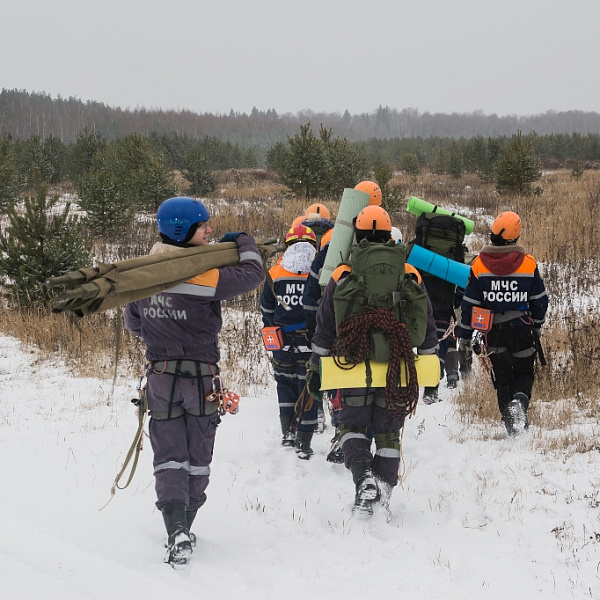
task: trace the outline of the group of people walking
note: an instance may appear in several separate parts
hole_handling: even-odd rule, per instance
[[[403,260],[407,254],[387,212],[382,207],[381,189],[373,182],[362,182],[356,188],[368,194],[368,205],[353,219],[354,237],[350,259],[335,270],[325,288],[318,283],[335,224],[327,207],[315,203],[291,225],[284,238],[285,252],[265,277],[261,255],[251,234],[238,232],[226,234],[219,242],[235,242],[239,252],[239,264],[211,269],[174,288],[126,306],[124,325],[146,343],[148,408],[158,510],[162,512],[168,537],[165,561],[177,568],[188,563],[196,539],[190,529],[199,508],[205,503],[216,432],[220,419],[218,400],[223,387],[220,379],[218,335],[222,326],[220,301],[244,294],[264,284],[259,303],[265,327],[271,327],[278,338],[270,356],[277,390],[282,447],[293,447],[299,459],[308,460],[314,455],[311,443],[322,398],[320,364],[322,357],[359,355],[369,372],[370,360],[383,357],[391,364],[403,360],[408,369],[414,347],[418,354],[435,354],[448,361],[440,352],[446,322],[453,318],[455,305],[436,315],[437,299],[429,298],[425,277]],[[500,413],[509,435],[519,434],[528,427],[527,413],[534,379],[534,361],[549,300],[535,260],[519,243],[521,220],[513,211],[500,214],[491,225],[490,241],[474,260],[465,290],[453,290],[460,298],[460,322],[454,330],[456,356],[469,357],[474,332],[484,336]],[[415,408],[414,388],[374,382],[368,376],[363,386],[328,390],[332,399],[336,446],[327,458],[344,463],[354,479],[354,514],[368,517],[379,506],[388,512],[391,493],[397,482],[401,454],[400,435],[405,419]],[[209,211],[200,200],[179,197],[165,200],[156,212],[160,241],[152,248],[152,254],[210,243]],[[473,308],[490,310],[490,327],[483,333],[473,319]],[[451,388],[458,378],[454,365],[446,378]],[[153,304],[169,307],[169,311],[150,311]],[[368,340],[366,354],[355,340]],[[296,410],[300,396],[305,395],[301,411]],[[466,357],[460,371],[468,372]]]

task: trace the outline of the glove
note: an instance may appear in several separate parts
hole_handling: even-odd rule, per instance
[[[321,402],[322,396],[322,392],[320,391],[321,385],[321,381],[319,372],[312,366],[310,366],[306,374],[306,383],[307,389],[310,395],[317,400]]]
[[[458,346],[458,351],[468,352],[472,350],[472,344],[471,339],[467,338],[460,338]]]
[[[227,232],[219,241],[219,243],[230,242],[236,242],[237,239],[239,235],[243,234],[245,232]]]

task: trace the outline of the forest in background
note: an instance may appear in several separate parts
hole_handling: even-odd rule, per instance
[[[53,136],[65,143],[73,142],[84,129],[102,136],[110,141],[134,132],[144,135],[176,135],[197,138],[216,136],[224,142],[260,149],[264,152],[278,142],[283,142],[298,131],[299,126],[308,122],[331,129],[339,136],[353,142],[372,140],[422,138],[462,138],[511,136],[519,130],[525,134],[535,132],[541,136],[560,134],[586,136],[590,134],[600,135],[600,113],[574,110],[558,112],[552,111],[530,116],[485,114],[481,111],[451,114],[422,112],[415,108],[398,109],[380,106],[372,112],[352,115],[346,110],[339,113],[318,113],[307,110],[294,115],[287,113],[281,115],[274,109],[261,110],[255,107],[250,114],[234,112],[219,114],[141,108],[129,109],[108,106],[100,102],[58,97],[54,98],[45,93],[3,89],[0,93],[0,133],[21,139],[37,136],[43,139]]]

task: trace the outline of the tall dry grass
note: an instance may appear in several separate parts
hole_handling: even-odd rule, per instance
[[[455,179],[426,173],[417,178],[397,175],[391,184],[402,186],[406,197],[414,195],[434,203],[449,207],[475,220],[475,231],[466,240],[471,250],[476,252],[486,243],[490,224],[494,216],[505,209],[520,213],[524,226],[520,242],[537,260],[550,297],[550,306],[542,341],[548,363],[546,367],[538,366],[530,410],[531,440],[542,451],[587,451],[595,447],[598,436],[577,428],[583,423],[591,424],[594,433],[600,410],[597,398],[600,387],[600,325],[597,318],[599,299],[597,282],[600,230],[600,172],[586,171],[579,181],[572,180],[567,170],[544,174],[539,184],[543,191],[541,196],[499,196],[491,186],[470,175]],[[29,347],[38,349],[40,357],[60,360],[82,375],[112,377],[116,366],[119,377],[137,377],[144,364],[142,343],[123,329],[121,317],[116,311],[79,320],[66,315],[54,315],[41,312],[20,313],[0,308],[0,332],[20,338]],[[291,198],[286,189],[268,177],[253,178],[234,171],[223,177],[218,192],[206,201],[213,216],[211,222],[216,240],[227,231],[246,231],[260,237],[282,237],[295,216],[303,214],[308,203],[304,200]],[[245,393],[269,380],[267,364],[259,337],[258,301],[260,289],[224,304],[225,326],[220,339],[223,352],[222,367],[232,385]],[[474,431],[484,439],[503,436],[494,391],[487,376],[477,368],[470,383],[465,381],[453,402],[457,417],[464,428],[462,435],[472,436]],[[153,219],[142,219],[118,243],[95,248],[99,260],[117,260],[145,254],[157,239]],[[394,224],[400,228],[406,241],[412,238],[415,217],[405,212],[403,203],[389,204]],[[335,215],[340,202],[323,201]]]

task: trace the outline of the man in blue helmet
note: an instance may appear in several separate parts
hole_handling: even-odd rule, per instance
[[[154,456],[154,470],[157,499],[156,506],[162,512],[168,536],[166,561],[176,568],[186,564],[191,555],[195,537],[189,530],[198,510],[205,502],[216,431],[220,418],[217,405],[210,400],[212,392],[220,391],[218,335],[222,327],[220,302],[248,292],[260,286],[265,278],[261,257],[253,238],[245,233],[227,233],[220,242],[237,242],[240,260],[238,265],[211,269],[177,286],[151,297],[128,304],[125,311],[126,328],[145,341],[148,364],[146,392],[150,417],[149,430]],[[208,223],[210,215],[202,201],[185,197],[175,197],[162,202],[157,213],[157,224],[162,241],[155,244],[150,254],[209,244],[212,231]]]

